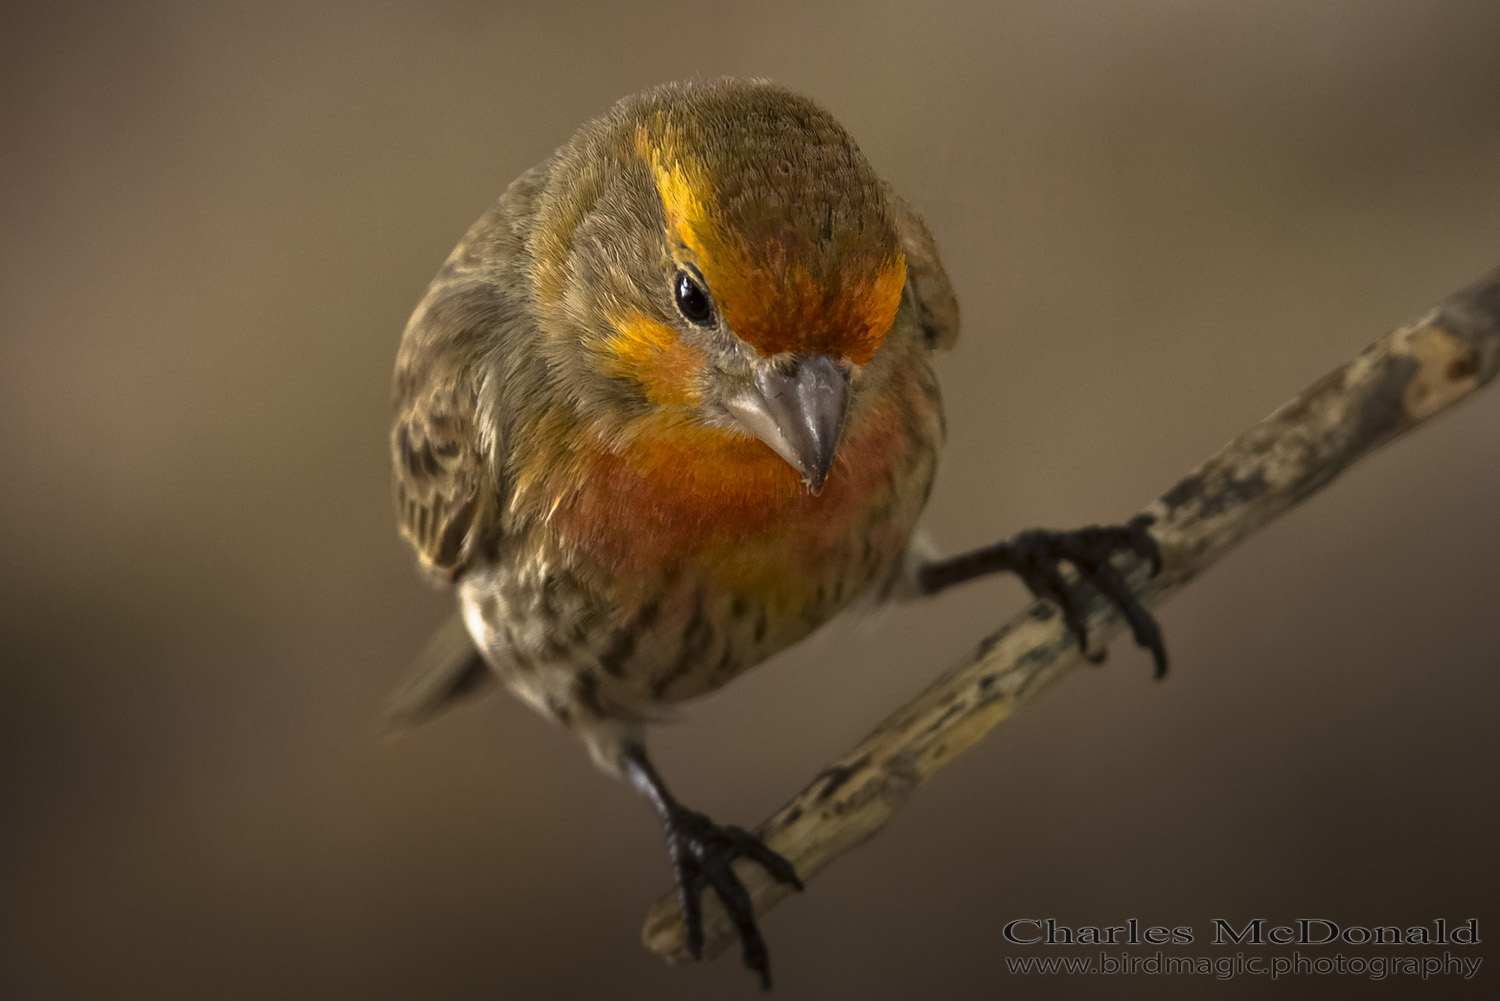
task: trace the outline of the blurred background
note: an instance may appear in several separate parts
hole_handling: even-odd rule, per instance
[[[638,945],[640,918],[669,877],[655,819],[627,788],[597,775],[572,737],[497,695],[392,740],[376,726],[384,699],[451,600],[422,585],[393,526],[386,453],[390,363],[405,318],[448,249],[505,185],[624,93],[687,75],[767,75],[824,102],[933,227],[964,306],[964,340],[942,365],[953,435],[926,523],[951,551],[1034,527],[1123,519],[1244,428],[1375,338],[1500,262],[1500,4],[1421,1],[851,4],[801,3],[564,3],[11,5],[0,22],[0,796],[0,998],[690,998],[757,994],[736,958],[671,970]],[[1160,611],[1175,667],[1159,685],[1141,653],[1117,641],[1108,669],[1077,672],[921,793],[892,828],[765,919],[781,998],[1262,996],[1257,979],[1020,977],[1003,960],[1048,953],[1001,940],[1012,918],[1195,926],[1199,942],[1177,954],[1233,955],[1207,943],[1213,917],[1406,925],[1478,917],[1486,966],[1474,982],[1429,981],[1425,994],[1494,994],[1500,935],[1500,734],[1492,716],[1500,694],[1500,390],[1388,448],[1245,545]],[[838,625],[689,709],[655,740],[660,767],[685,800],[726,822],[756,823],[1023,602],[1022,588],[1005,579],[857,626]],[[1363,977],[1299,976],[1276,986],[1286,997],[1368,996]]]

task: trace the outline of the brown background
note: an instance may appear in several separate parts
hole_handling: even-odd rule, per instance
[[[412,998],[753,996],[736,959],[672,971],[637,945],[643,906],[667,881],[655,821],[627,789],[597,776],[573,740],[506,698],[490,698],[397,741],[378,740],[375,721],[387,691],[449,605],[420,584],[392,527],[385,454],[389,366],[404,318],[451,244],[505,184],[624,92],[688,74],[766,74],[822,100],[933,225],[965,308],[965,341],[943,367],[953,433],[928,523],[946,549],[976,544],[1036,523],[1061,527],[1125,516],[1303,385],[1500,259],[1500,4],[1239,2],[1063,4],[495,4],[67,6],[0,16],[0,779],[0,997]],[[1187,978],[1021,978],[1005,972],[1001,928],[1012,917],[1194,925],[1205,955],[1211,918],[1322,916],[1365,925],[1479,917],[1487,963],[1500,963],[1497,782],[1500,390],[1382,453],[1251,542],[1162,610],[1175,673],[1152,685],[1145,656],[1118,642],[1109,669],[1076,674],[919,796],[895,827],[766,920],[782,997],[1258,996],[1268,984]],[[656,740],[661,766],[687,800],[726,820],[754,823],[1021,602],[1021,588],[1004,580],[815,639],[696,706]],[[1286,996],[1369,995],[1362,978],[1299,977],[1275,988]],[[1494,992],[1500,971],[1486,967],[1469,993]]]

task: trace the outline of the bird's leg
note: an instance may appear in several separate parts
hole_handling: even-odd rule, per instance
[[[757,926],[750,895],[730,865],[735,858],[745,857],[762,865],[773,877],[801,891],[802,884],[790,862],[766,846],[759,838],[739,827],[718,825],[702,814],[683,807],[668,790],[639,743],[629,743],[622,752],[621,767],[625,776],[651,803],[662,821],[679,892],[688,949],[695,959],[702,959],[703,933],[700,901],[704,887],[714,888],[742,938],[744,965],[759,973],[762,987],[769,990],[771,983],[768,949]]]
[[[1076,591],[1068,586],[1058,570],[1063,560],[1075,566],[1082,580],[1093,586],[1120,611],[1132,630],[1136,643],[1153,654],[1157,678],[1166,674],[1167,660],[1160,628],[1109,560],[1115,552],[1132,551],[1150,562],[1153,575],[1161,570],[1161,551],[1148,530],[1154,519],[1149,515],[1140,515],[1124,525],[1091,527],[1065,532],[1038,530],[1022,532],[1010,540],[947,559],[930,561],[918,569],[918,583],[922,594],[932,595],[952,585],[994,572],[1009,571],[1017,574],[1035,597],[1052,600],[1060,607],[1066,626],[1089,656],[1084,616]],[[1103,661],[1103,652],[1089,659]]]

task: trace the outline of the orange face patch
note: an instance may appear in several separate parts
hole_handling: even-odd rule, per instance
[[[896,242],[824,247],[783,219],[768,219],[752,233],[726,224],[716,198],[713,176],[702,164],[679,150],[681,145],[668,128],[654,144],[644,125],[636,131],[636,150],[649,165],[662,201],[669,234],[690,253],[705,278],[731,332],[767,356],[787,352],[817,353],[846,358],[862,366],[870,361],[893,322],[905,282],[905,259]]]
[[[605,349],[599,361],[601,370],[612,376],[628,379],[641,385],[651,403],[665,407],[695,407],[702,401],[697,378],[706,364],[706,356],[701,349],[682,342],[675,329],[638,312],[611,321],[615,332],[605,342]]]

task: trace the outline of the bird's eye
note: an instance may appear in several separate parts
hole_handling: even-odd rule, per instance
[[[707,326],[712,324],[714,316],[713,304],[706,290],[693,274],[684,268],[677,272],[674,282],[674,296],[677,306],[685,318],[696,325]]]

